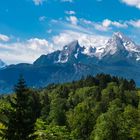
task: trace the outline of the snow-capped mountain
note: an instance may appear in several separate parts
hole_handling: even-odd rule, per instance
[[[38,65],[39,64],[47,65],[54,64],[58,64],[62,63],[60,64],[71,63],[75,63],[79,58],[82,54],[83,50],[84,52],[84,47],[82,47],[80,46],[78,41],[76,40],[72,42],[67,45],[65,45],[61,51],[56,51],[52,53],[47,55],[43,55],[33,63]]]
[[[0,86],[2,85],[3,90],[12,87],[15,82],[15,79],[22,73],[27,81],[28,85],[37,87],[44,86],[51,83],[69,82],[70,81],[79,79],[83,76],[89,75],[94,75],[98,73],[108,73],[113,75],[120,76],[127,78],[131,78],[135,80],[139,86],[140,84],[140,46],[135,44],[131,39],[127,37],[121,32],[113,33],[113,36],[106,41],[104,41],[94,44],[94,43],[89,46],[84,45],[82,46],[78,41],[74,41],[64,46],[62,50],[58,50],[49,54],[40,56],[33,64],[22,64],[7,66],[3,69],[0,69]],[[5,66],[5,64],[1,62],[1,66]]]
[[[112,37],[104,44],[100,43],[103,44],[100,46],[96,44],[92,44],[89,48],[89,46],[80,46],[79,42],[76,40],[64,46],[62,50],[56,51],[52,53],[47,55],[43,55],[38,59],[34,62],[34,64],[41,65],[63,64],[68,63],[74,64],[77,63],[89,64],[90,63],[96,64],[101,62],[102,64],[104,63],[105,65],[108,61],[108,64],[115,64],[119,62],[119,63],[126,62],[126,64],[139,63],[140,57],[140,46],[136,45],[130,38],[126,37],[123,33],[119,32],[115,32]]]
[[[131,39],[127,37],[123,34],[120,32],[116,32],[118,33],[114,33],[112,38],[110,38],[105,46],[103,53],[101,54],[102,58],[107,55],[113,55],[117,53],[122,53],[126,56],[124,57],[131,58],[132,58],[138,61],[139,59],[140,61],[140,46],[136,45]]]
[[[70,59],[73,58],[77,59],[78,58],[78,54],[79,56],[80,54],[82,50],[82,49],[77,40],[74,41],[67,45],[63,47],[63,49],[60,53],[58,57],[58,61],[55,62],[58,63],[65,63],[72,60]]]
[[[140,60],[140,46],[135,44],[133,41],[122,33],[121,32],[118,32],[114,33],[112,37],[106,42],[104,41],[105,43],[104,44],[100,43],[97,43],[102,45],[93,44],[90,47],[84,46],[84,49],[82,53],[89,56],[93,56],[99,59],[104,59],[105,56],[115,55],[117,53],[124,53],[126,58],[131,58],[133,57],[136,61]]]

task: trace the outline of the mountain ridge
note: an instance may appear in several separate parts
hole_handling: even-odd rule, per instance
[[[94,47],[94,43],[93,46],[92,48],[92,46],[88,48],[89,49],[87,53],[85,53],[85,51],[87,48],[84,46],[80,46],[78,40],[76,40],[72,42],[67,45],[64,46],[62,50],[60,50],[59,53],[58,57],[60,57],[55,60],[55,63],[66,63],[68,61],[68,57],[75,56],[76,59],[78,59],[78,55],[80,54],[92,57],[95,57],[100,60],[109,55],[115,55],[117,53],[121,53],[122,51],[124,55],[125,53],[125,57],[129,58],[133,58],[132,57],[138,61],[140,60],[140,46],[136,45],[130,38],[126,37],[123,33],[119,32],[117,32],[113,34],[112,38],[109,39],[100,52],[100,54],[98,50],[97,51],[98,47]],[[56,52],[50,53],[52,54],[58,52],[58,51],[54,51]],[[50,55],[49,53],[48,55]]]
[[[27,81],[28,85],[36,87],[45,86],[51,83],[57,83],[68,82],[79,79],[83,76],[90,75],[94,75],[98,73],[105,73],[130,79],[134,79],[139,86],[140,84],[140,80],[139,82],[140,76],[140,47],[137,45],[130,39],[121,33],[119,32],[113,34],[113,35],[103,47],[99,55],[99,48],[90,46],[88,53],[85,54],[86,46],[80,46],[78,39],[64,46],[62,50],[58,50],[49,54],[45,55],[41,55],[37,60],[35,60],[33,64],[24,64],[12,65],[8,66],[4,69],[0,69],[0,85],[1,91],[11,91],[11,88],[20,74],[22,73]]]

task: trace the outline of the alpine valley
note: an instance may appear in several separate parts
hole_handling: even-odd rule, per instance
[[[113,75],[135,80],[138,86],[140,85],[140,46],[136,45],[131,39],[127,37],[121,32],[116,32],[105,44],[98,46],[94,45],[94,44],[90,47],[80,46],[78,41],[76,40],[65,46],[64,46],[62,50],[58,50],[52,53],[45,55],[40,56],[37,60],[35,60],[33,64],[27,64],[23,63],[15,65],[11,65],[7,66],[4,62],[0,61],[0,93],[4,93],[12,91],[13,83],[16,83],[18,77],[21,73],[25,77],[27,84],[33,87],[42,87],[52,83],[59,83],[68,82],[79,79],[83,76],[90,75],[94,75],[98,73],[107,73]]]

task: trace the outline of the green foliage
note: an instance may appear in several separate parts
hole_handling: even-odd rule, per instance
[[[26,140],[30,139],[41,140],[140,140],[140,91],[137,89],[134,81],[103,74],[99,74],[94,77],[90,75],[78,81],[73,81],[72,83],[58,84],[52,84],[45,88],[38,91],[39,90],[28,89],[25,84],[22,78],[16,87],[15,94],[8,96],[0,97],[0,136],[4,140]],[[10,136],[8,137],[2,137],[3,136]]]
[[[60,125],[61,126],[65,124],[66,119],[65,114],[65,110],[66,106],[65,103],[66,105],[66,100],[62,98],[58,97],[57,98],[52,100],[50,106],[50,110],[48,119],[50,123],[51,121],[51,125],[52,124]]]
[[[50,125],[45,124],[45,122],[44,122],[40,119],[38,119],[36,123],[36,132],[33,134],[37,136],[35,140],[71,140],[73,139],[72,136],[71,136],[69,131],[67,130],[66,126]]]
[[[94,138],[96,140],[125,140],[125,137],[124,132],[125,132],[122,125],[124,121],[122,117],[122,108],[120,106],[120,102],[119,105],[117,105],[120,101],[116,99],[116,100],[111,103],[109,108],[107,112],[102,114],[98,117],[97,122],[95,128],[95,129],[92,134],[91,137],[92,138]]]
[[[73,135],[74,135],[76,139],[83,139],[83,140],[89,137],[89,135],[92,130],[93,123],[92,120],[93,122],[92,115],[92,108],[91,101],[89,100],[85,100],[87,101],[78,104],[74,109],[75,110],[71,110],[67,113],[67,117],[68,123]]]
[[[138,110],[130,105],[129,105],[125,107],[123,114],[125,121],[125,128],[127,133],[127,137],[132,139],[135,140],[139,140],[140,138],[140,110]]]

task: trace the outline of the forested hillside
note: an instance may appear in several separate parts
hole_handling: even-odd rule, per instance
[[[136,86],[134,81],[103,74],[99,74],[94,77],[92,76],[83,77],[81,80],[63,84],[52,84],[45,88],[39,90],[28,88],[23,78],[21,76],[18,82],[14,89],[15,89],[13,94],[4,96],[1,96],[0,103],[0,134],[1,140],[140,140],[140,93]]]

